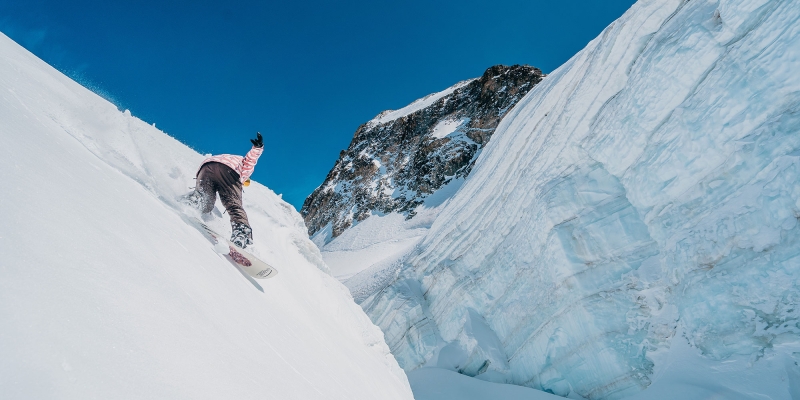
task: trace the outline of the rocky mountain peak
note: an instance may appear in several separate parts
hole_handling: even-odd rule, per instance
[[[301,212],[311,235],[329,226],[332,239],[354,224],[365,219],[374,213],[403,212],[410,218],[415,215],[414,211],[427,197],[455,179],[465,178],[471,171],[474,161],[482,148],[490,139],[502,117],[545,76],[538,68],[519,65],[507,66],[498,65],[488,68],[480,78],[460,82],[444,91],[432,94],[416,101],[401,109],[384,111],[358,128],[347,150],[342,150],[337,161],[323,183],[305,200]]]

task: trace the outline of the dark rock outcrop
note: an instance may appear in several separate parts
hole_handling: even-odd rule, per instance
[[[545,76],[539,69],[528,66],[497,66],[489,67],[480,78],[462,82],[446,90],[421,99],[400,110],[383,112],[357,129],[348,149],[344,150],[323,183],[305,200],[301,212],[311,235],[332,223],[332,237],[336,237],[357,221],[362,221],[374,213],[405,212],[409,218],[414,217],[414,210],[428,196],[455,178],[462,178],[468,175],[479,152],[490,139],[502,117]]]

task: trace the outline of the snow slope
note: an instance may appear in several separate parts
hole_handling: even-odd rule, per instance
[[[567,396],[590,398],[668,398],[670,388],[680,388],[681,398],[787,398],[798,397],[800,350],[800,76],[800,4],[797,0],[642,0],[563,66],[542,81],[506,115],[467,180],[387,284],[376,288],[361,304],[382,330],[401,366],[410,371],[421,366],[440,366],[493,381],[517,383]]]
[[[431,225],[450,199],[464,183],[464,178],[456,178],[426,198],[422,204],[414,209],[414,217],[406,220],[406,215],[396,212],[383,215],[374,214],[365,220],[349,228],[339,236],[330,241],[330,225],[313,236],[312,241],[319,247],[323,259],[333,275],[347,286],[356,301],[360,302],[380,289],[396,277],[407,256],[427,233]]]
[[[187,191],[202,156],[65,77],[1,34],[0,37],[0,180],[0,310],[0,397],[12,399],[35,398],[81,399],[92,398],[205,399],[235,398],[324,399],[412,399],[409,385],[378,330],[352,300],[345,287],[328,275],[317,248],[308,240],[300,215],[271,191],[256,183],[245,190],[245,205],[254,229],[254,253],[281,270],[276,279],[251,281],[217,253],[199,231],[183,222],[176,198]],[[212,222],[218,230],[231,231],[226,218]]]

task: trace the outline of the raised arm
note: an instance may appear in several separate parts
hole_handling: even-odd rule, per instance
[[[253,172],[258,159],[263,151],[263,138],[261,134],[257,133],[256,139],[251,139],[253,146],[243,159],[240,177],[242,182],[246,181],[250,176]]]

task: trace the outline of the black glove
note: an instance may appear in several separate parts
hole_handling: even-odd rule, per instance
[[[257,135],[256,139],[252,139],[250,140],[254,147],[261,148],[263,147],[263,138],[261,134],[259,133],[257,133]]]

